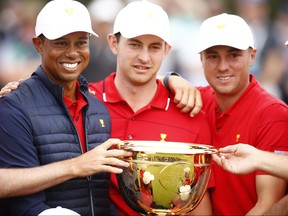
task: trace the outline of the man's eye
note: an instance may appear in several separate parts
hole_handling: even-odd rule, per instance
[[[214,59],[218,56],[214,55],[208,55],[207,58],[210,59]]]
[[[61,41],[57,42],[54,44],[61,46],[62,46],[66,44],[65,42],[59,42]]]
[[[237,53],[233,53],[229,55],[231,56],[229,57],[235,58],[239,56],[241,56]]]
[[[130,46],[135,47],[139,47],[140,45],[136,43],[131,43]]]
[[[87,41],[81,41],[80,40],[79,45],[86,45],[87,43]]]
[[[155,50],[158,50],[162,47],[158,46],[152,46],[151,48]]]

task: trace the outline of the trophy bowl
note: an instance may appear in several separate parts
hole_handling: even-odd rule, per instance
[[[138,141],[124,141],[120,148],[128,151],[132,151],[133,155],[126,160],[131,164],[128,168],[124,169],[122,174],[117,174],[117,179],[121,195],[129,206],[135,211],[141,214],[162,215],[178,215],[185,214],[193,210],[201,201],[205,193],[209,181],[211,170],[211,154],[218,152],[213,146],[180,142],[144,141]]]

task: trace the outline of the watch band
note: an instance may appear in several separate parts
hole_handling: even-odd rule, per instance
[[[163,83],[167,90],[170,91],[170,89],[168,83],[169,78],[171,75],[176,76],[182,77],[180,76],[181,75],[173,71],[169,71],[171,72],[166,72],[164,76]]]

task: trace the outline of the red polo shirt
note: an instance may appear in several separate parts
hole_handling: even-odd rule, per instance
[[[160,141],[160,140],[196,143],[207,144],[211,144],[211,136],[209,126],[205,114],[202,112],[193,118],[186,114],[180,112],[173,102],[173,98],[169,99],[169,95],[167,90],[160,81],[157,81],[158,87],[156,94],[151,102],[140,110],[134,113],[126,101],[122,99],[117,90],[114,82],[115,72],[107,77],[104,81],[90,84],[90,89],[95,91],[98,98],[103,100],[109,110],[112,122],[112,137],[121,139],[122,140],[149,140]],[[116,175],[111,176],[112,186],[110,192],[110,197],[112,201],[121,215],[137,215],[125,202],[120,193],[117,182]]]
[[[83,107],[87,105],[87,101],[84,99],[83,95],[79,92],[78,87],[79,89],[79,83],[77,83],[77,97],[76,101],[73,101],[68,98],[65,95],[64,97],[64,101],[68,109],[69,109],[70,115],[76,128],[79,135],[80,140],[83,153],[86,152],[86,144],[85,135],[84,124],[83,120],[82,111]]]
[[[252,74],[250,77],[250,85],[241,97],[225,112],[221,113],[216,101],[212,87],[207,87],[200,89],[204,106],[203,108],[207,115],[211,128],[213,140],[213,145],[218,148],[237,143],[247,143],[257,148],[264,150],[273,152],[278,150],[283,151],[288,151],[288,109],[286,104],[268,93],[263,89],[255,79]],[[216,215],[245,215],[255,205],[257,201],[256,184],[255,180],[257,174],[265,174],[262,172],[256,172],[241,176],[228,173],[214,163],[213,168],[213,174],[216,186],[211,191],[211,195],[214,213]]]

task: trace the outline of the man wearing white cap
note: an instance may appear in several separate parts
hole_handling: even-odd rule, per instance
[[[257,171],[263,171],[284,179],[288,182],[288,165],[287,167],[288,159],[288,152],[281,151],[271,152],[261,150],[254,147],[248,144],[236,144],[234,145],[230,145],[219,149],[219,154],[212,155],[213,160],[220,166],[224,169],[234,174],[241,175]],[[270,209],[265,212],[265,215],[288,215],[288,195],[287,195],[282,199]],[[286,41],[285,45],[288,46],[288,41]]]
[[[209,126],[203,112],[192,118],[187,114],[181,113],[173,102],[174,96],[163,85],[156,76],[162,62],[170,50],[172,45],[170,37],[169,19],[166,12],[159,6],[148,1],[134,1],[122,9],[118,14],[114,23],[113,33],[108,35],[108,43],[117,60],[116,72],[111,74],[104,80],[97,83],[93,83],[89,85],[90,89],[95,91],[97,97],[102,99],[109,110],[112,121],[112,128],[111,135],[122,140],[141,140],[172,141],[209,144],[211,141],[211,136]],[[130,208],[125,202],[120,193],[117,182],[116,175],[111,174],[111,199],[117,210],[120,215],[139,215]],[[201,214],[208,215],[212,213],[210,201],[207,193],[201,204],[192,212],[195,214]]]
[[[117,75],[114,74],[103,82],[93,85],[97,92],[97,96],[107,103],[110,113],[113,114],[113,137],[124,139],[142,139],[176,141],[183,141],[209,144],[211,140],[210,132],[208,124],[204,114],[201,113],[191,120],[189,114],[182,114],[171,100],[175,99],[159,81],[156,81],[156,75],[162,61],[169,51],[171,46],[168,17],[164,10],[155,4],[144,1],[129,4],[119,15],[115,22],[114,33],[108,36],[109,43],[114,54],[117,54]],[[120,209],[124,207],[124,214],[136,215],[131,209],[126,212],[125,203],[117,190],[117,194],[115,202]],[[68,42],[62,41],[50,44],[60,48]],[[209,214],[212,206],[208,205],[202,212],[204,214]],[[105,127],[109,122],[99,120],[94,123],[98,122],[102,123],[101,127]],[[105,160],[102,162],[108,164],[113,163],[118,166],[118,161],[105,162]],[[122,170],[115,168],[115,170],[106,170],[112,172],[118,173]],[[210,200],[205,196],[203,200],[210,205]],[[58,20],[52,16],[51,19],[45,19],[42,21]],[[117,183],[114,175],[113,184],[117,188]],[[75,65],[71,63],[66,65],[72,69]],[[109,206],[106,202],[100,201],[101,205]],[[68,208],[75,203],[71,201],[70,206],[60,205]],[[128,53],[130,58],[123,59]],[[39,192],[39,186],[33,190]],[[133,31],[126,28],[128,24]],[[75,26],[82,27],[82,25],[75,24]],[[66,11],[71,14],[71,9]],[[72,55],[77,53],[71,51]],[[41,26],[46,27],[47,23]],[[50,17],[46,13],[45,17]],[[124,126],[129,123],[129,127]],[[99,194],[96,190],[94,194]],[[76,192],[74,196],[79,196]],[[104,210],[101,214],[106,214]],[[97,188],[104,185],[100,184]],[[201,210],[200,205],[197,209]],[[120,101],[114,101],[116,99]]]
[[[203,109],[207,113],[213,136],[213,140],[212,144],[217,148],[221,148],[230,144],[241,143],[247,143],[259,149],[274,152],[288,152],[288,107],[284,102],[272,96],[261,87],[249,70],[254,61],[256,53],[252,32],[247,23],[239,16],[224,13],[207,19],[201,25],[198,45],[198,49],[206,78],[210,85],[200,89],[203,100]],[[210,190],[211,194],[213,209],[215,215],[244,215],[249,214],[260,215],[272,206],[285,195],[286,187],[286,182],[283,180],[259,171],[240,176],[234,175],[225,171],[219,166],[214,165],[213,168],[216,186]]]
[[[90,16],[86,7],[77,1],[65,0],[56,0],[48,2],[38,15],[35,28],[36,34],[32,40],[35,47],[41,56],[42,63],[29,79],[22,82],[18,89],[0,100],[0,168],[19,168],[17,173],[22,175],[15,175],[14,169],[7,169],[0,173],[11,178],[16,178],[23,181],[23,186],[16,184],[16,193],[12,196],[17,196],[17,191],[21,191],[22,195],[32,194],[28,196],[23,196],[7,199],[0,199],[0,215],[37,215],[46,210],[60,206],[64,209],[69,209],[81,215],[110,215],[109,187],[110,181],[108,172],[115,173],[122,173],[121,167],[126,167],[130,165],[116,158],[132,155],[122,150],[109,150],[112,145],[121,143],[119,139],[109,139],[111,126],[109,113],[104,104],[89,93],[87,83],[84,78],[80,75],[87,65],[90,57],[89,44],[90,35],[98,36],[92,29]],[[6,185],[0,187],[0,195],[4,186],[10,188],[14,181],[6,181]],[[26,168],[23,173],[21,168]]]
[[[153,120],[149,120],[150,124],[145,124],[145,121],[135,121],[137,125],[139,123],[141,124],[135,126],[129,122],[130,126],[126,131],[118,129],[124,129],[125,121],[130,121],[130,119],[126,117],[126,113],[117,112],[115,115],[121,115],[118,117],[113,118],[113,122],[118,119],[121,119],[121,121],[113,131],[113,137],[120,137],[123,139],[127,139],[131,137],[132,133],[136,139],[143,137],[142,139],[151,139],[148,135],[152,137],[152,133],[147,131],[147,133],[142,133],[144,125],[146,129],[147,128],[153,131],[153,139],[158,140],[165,140],[167,136],[167,140],[177,140],[181,138],[180,142],[185,140],[193,142],[193,141],[201,143],[210,144],[210,135],[208,126],[207,122],[204,118],[203,113],[193,120],[194,124],[191,124],[191,119],[187,116],[182,114],[176,109],[174,104],[170,104],[170,98],[168,94],[167,89],[163,90],[163,86],[157,82],[161,86],[161,90],[157,95],[158,100],[152,104],[156,108],[159,106],[162,113],[163,112],[167,114],[162,116],[155,124],[155,114],[159,118],[158,113],[152,112],[146,112],[148,117]],[[148,20],[143,19],[140,26],[142,29],[142,26],[152,26],[141,30],[144,32],[160,35],[162,37],[171,44],[169,33],[169,21],[166,13],[159,6],[149,3],[135,3],[139,6],[137,12],[144,10],[144,12],[148,10],[149,13],[147,14]],[[17,184],[17,180],[13,181],[9,181],[12,183],[9,186],[4,188],[8,190],[0,191],[0,197],[11,196],[16,196],[30,194],[47,188],[52,186],[51,184],[55,185],[55,181],[49,181],[49,184],[40,184],[39,177],[34,175],[35,178],[28,178],[29,182],[33,182],[33,184],[26,183],[21,185]],[[0,173],[4,175],[5,173],[5,178],[1,178],[0,185],[5,184],[11,175],[15,175],[17,174],[22,175],[28,172],[35,173],[39,174],[39,176],[43,176],[47,170],[43,168],[39,169],[33,169],[31,168],[27,170],[25,169],[10,170],[0,169]],[[155,44],[151,45],[152,50],[161,50],[161,55],[165,56],[162,52],[163,49],[159,49],[159,47],[165,47],[162,45],[158,45],[163,43],[162,38],[160,43],[158,39]],[[175,119],[176,119],[175,123],[180,125],[175,125],[171,124],[171,121],[175,122],[174,121],[173,118],[166,117],[176,112]],[[164,23],[166,23],[164,31],[155,27],[158,27],[163,24],[163,17],[164,19]],[[98,98],[105,100],[106,96],[105,91],[104,94],[100,93]],[[110,112],[114,112],[118,110],[118,106],[113,110],[114,105],[112,105],[107,107],[113,111]],[[57,163],[54,163],[53,169],[49,166],[45,166],[50,170],[57,169]],[[157,72],[159,67],[159,63],[157,59],[155,69],[153,73]],[[112,95],[116,94],[118,95],[117,89],[113,87],[113,92],[111,92]],[[145,94],[150,94],[150,92],[143,92],[142,96],[146,100],[147,98]],[[162,130],[159,124],[163,124],[162,121],[167,125],[162,126],[167,129]],[[183,124],[186,129],[182,130],[182,126],[183,120],[187,121],[188,123]],[[93,87],[98,85],[102,92],[102,81]],[[161,91],[164,97],[159,100],[159,95]],[[161,133],[169,129],[170,134]],[[167,50],[168,52],[171,46],[167,44]],[[127,22],[124,18],[125,23],[121,22],[126,26]],[[185,95],[185,91],[179,94],[181,95]],[[149,25],[144,25],[147,20]],[[50,23],[46,23],[43,27],[45,27]],[[114,168],[120,173],[120,169]],[[49,176],[45,175],[45,178],[49,179]],[[160,15],[159,17],[157,11],[160,11]],[[137,133],[135,133],[135,128],[137,128]],[[120,196],[119,192],[117,192],[117,196]],[[135,25],[135,22],[131,24],[129,25]],[[209,211],[210,208],[204,208]],[[132,11],[135,9],[131,6]],[[44,19],[45,22],[50,21]],[[121,198],[122,203],[125,202]],[[151,13],[150,8],[151,8],[153,13]],[[153,79],[156,77],[153,74]],[[130,107],[125,107],[130,110]],[[134,19],[136,17],[132,14]],[[108,97],[111,95],[107,93]],[[158,17],[153,16],[156,14]],[[10,192],[9,189],[13,188]],[[122,207],[120,202],[119,206]],[[154,25],[154,29],[151,29]],[[176,131],[182,131],[179,133]],[[126,14],[129,16],[130,13]],[[139,128],[142,129],[140,132]],[[156,12],[154,11],[156,7]],[[58,21],[56,19],[51,19]],[[173,96],[171,98],[173,101]],[[143,13],[141,14],[140,19]],[[154,128],[157,127],[157,130]],[[176,97],[175,95],[174,101]],[[196,110],[200,107],[196,108]],[[146,116],[146,120],[148,119]],[[112,172],[116,172],[115,170]],[[164,36],[163,31],[165,34]],[[170,110],[167,112],[165,111]],[[124,16],[125,19],[125,13]]]

